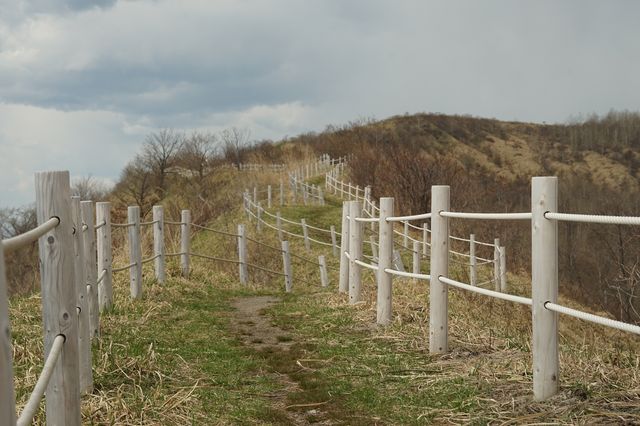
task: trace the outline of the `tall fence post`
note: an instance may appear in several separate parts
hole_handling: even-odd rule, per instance
[[[99,336],[99,323],[98,286],[97,279],[98,275],[97,268],[97,260],[96,233],[94,225],[95,215],[94,203],[91,201],[81,201],[81,217],[83,225],[83,246],[85,253],[83,257],[85,264],[85,281],[87,293],[87,303],[90,326],[90,334],[92,338]]]
[[[420,242],[416,241],[413,241],[412,254],[412,261],[413,273],[416,274],[420,274],[421,272],[420,258],[421,253],[420,248]]]
[[[378,270],[377,277],[378,281],[377,298],[377,323],[385,325],[392,321],[392,286],[393,276],[385,270],[393,268],[393,222],[387,221],[387,218],[393,216],[394,212],[394,198],[390,197],[380,198],[379,235],[378,243],[379,245]]]
[[[361,267],[354,261],[361,260],[362,254],[362,224],[355,219],[360,217],[361,209],[361,204],[358,200],[350,202],[349,214],[350,218],[349,229],[350,238],[349,247],[350,262],[349,269],[349,300],[350,304],[355,304],[361,300]]]
[[[379,256],[378,257],[378,252],[374,235],[370,235],[369,241],[370,239],[370,244],[372,255],[373,260],[376,261],[378,260]]]
[[[533,378],[534,398],[539,401],[544,400],[557,393],[559,376],[558,339],[557,314],[545,308],[547,302],[556,303],[558,294],[558,249],[557,222],[545,218],[545,212],[557,212],[557,177],[533,177],[532,182],[532,289],[532,316],[533,340],[532,344],[533,360]]]
[[[408,221],[404,221],[403,224],[403,246],[408,249],[409,247],[408,241],[409,233],[409,223]]]
[[[437,185],[432,187],[431,226],[431,253],[430,272],[431,276],[430,283],[430,337],[429,341],[430,353],[446,353],[448,349],[448,286],[442,283],[438,277],[443,276],[448,277],[449,229],[449,223],[448,218],[440,216],[440,211],[449,211],[450,205],[450,186]]]
[[[376,204],[375,200],[372,200],[371,203],[371,216],[373,217],[375,214],[375,208]],[[371,227],[371,231],[374,232],[376,231],[376,222],[372,222],[370,223]]]
[[[507,293],[506,266],[506,251],[505,246],[500,246],[499,251],[500,257],[499,255],[500,261],[500,291]]]
[[[291,292],[292,288],[292,274],[291,259],[289,249],[289,242],[285,240],[281,242],[281,246],[283,259],[283,267],[285,286],[285,292]]]
[[[99,310],[101,313],[112,308],[113,301],[112,278],[112,249],[110,202],[98,202],[96,205],[96,226],[101,226],[97,231],[96,239],[97,241],[97,256],[98,276],[103,277],[98,285],[98,296]]]
[[[184,278],[188,278],[190,273],[190,242],[191,214],[190,210],[181,210],[181,223],[180,227],[181,231],[181,250],[180,261],[182,274]]]
[[[36,198],[36,211],[39,225],[54,217],[58,217],[60,221],[58,226],[50,231],[38,240],[40,261],[42,313],[44,328],[44,359],[48,357],[55,338],[61,334],[64,338],[60,358],[56,364],[46,391],[46,424],[59,425],[81,425],[79,368],[78,321],[76,310],[74,257],[72,219],[70,204],[69,172],[37,172],[35,176]]]
[[[154,253],[156,257],[154,262],[155,268],[155,275],[159,283],[165,283],[165,258],[164,235],[164,211],[162,205],[157,205],[152,208],[153,221]]]
[[[140,236],[140,206],[128,206],[128,222],[130,225],[128,228],[128,235],[130,258],[130,263],[136,265],[129,269],[130,277],[130,296],[134,299],[138,299],[142,297],[142,260]]]
[[[321,285],[323,287],[327,287],[328,285],[328,277],[326,265],[326,260],[324,255],[319,255],[318,258],[319,267],[320,271]]]
[[[256,210],[257,210],[256,214],[257,218],[256,223],[256,228],[259,233],[262,229],[262,209],[261,204],[262,203],[258,202]]]
[[[429,226],[428,222],[424,222],[423,225],[423,255],[425,256],[429,255]]]
[[[494,257],[493,261],[494,267],[494,287],[495,291],[500,291],[500,262],[499,255],[500,239],[495,237],[494,242]]]
[[[7,290],[3,244],[0,242],[0,396],[0,424],[7,425],[16,425],[15,398],[12,359],[13,355],[8,307],[8,294]]]
[[[324,194],[321,188],[319,187],[317,188],[319,200],[321,206],[324,206],[325,204]]]
[[[335,227],[336,226],[332,225],[330,227],[332,246],[332,253],[334,257],[337,257],[338,253],[337,238]]]
[[[339,282],[339,292],[348,293],[349,265],[349,261],[345,253],[349,251],[349,222],[348,218],[349,212],[349,206],[348,202],[343,202],[342,214],[341,229],[340,263]]]
[[[477,283],[477,264],[476,253],[475,234],[470,234],[469,241],[469,248],[470,258],[469,256],[470,264],[470,284],[474,287]]]
[[[256,186],[254,186],[253,189],[253,204],[256,205],[258,200],[257,201],[258,195],[258,191]]]
[[[311,248],[310,246],[310,242],[308,234],[308,228],[306,222],[305,218],[301,219],[301,223],[303,234],[305,247],[309,252]]]
[[[278,235],[279,240],[282,241],[284,240],[283,236],[282,223],[281,213],[278,211],[276,214],[276,224]]]
[[[247,247],[246,232],[245,225],[239,224],[237,229],[238,233],[237,241],[238,247],[239,274],[240,284],[247,284],[248,280],[247,257]]]
[[[284,206],[284,185],[282,181],[282,179],[279,184],[279,198],[280,206]]]
[[[270,185],[268,185],[267,190],[267,208],[269,208],[269,210],[272,206],[272,186]]]
[[[82,232],[83,227],[82,225],[79,196],[71,196],[71,211],[74,228],[73,236],[74,254],[74,270],[76,301],[78,324],[79,375],[81,393],[90,393],[93,388],[92,363],[90,328],[90,320],[88,315],[87,300],[87,292],[85,280],[84,243]]]

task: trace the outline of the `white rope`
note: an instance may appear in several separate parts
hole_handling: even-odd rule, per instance
[[[544,307],[549,310],[571,316],[580,319],[602,325],[612,328],[636,334],[640,334],[640,326],[630,324],[604,317],[580,311],[547,301],[544,303]]]
[[[155,221],[145,222],[141,222],[140,225],[143,226],[151,225],[155,224],[159,222],[159,220],[153,220]]]
[[[161,254],[158,254],[154,256],[147,259],[141,261],[141,264],[145,264],[154,260],[157,258],[161,257]]]
[[[376,265],[370,264],[369,263],[358,260],[354,260],[355,263],[363,267],[373,270],[378,271],[379,269],[380,268]]]
[[[388,217],[386,219],[387,222],[403,222],[413,220],[430,219],[432,214],[430,213],[424,213],[422,214],[404,216]]]
[[[3,240],[2,242],[5,252],[9,252],[25,246],[35,241],[42,236],[59,225],[60,219],[56,217],[53,217],[35,228],[22,234]]]
[[[357,222],[364,222],[368,223],[375,222],[379,222],[379,218],[375,217],[368,218],[362,217],[359,217],[355,218],[356,223]]]
[[[551,212],[546,212],[544,216],[548,219],[562,221],[605,224],[630,225],[640,225],[640,217],[628,216],[614,216],[600,215],[578,214],[555,213]]]
[[[110,226],[113,227],[125,228],[130,227],[136,224],[132,222],[128,223],[110,223]]]
[[[103,280],[106,275],[107,271],[106,269],[103,269],[98,278],[97,279],[96,284],[99,284]]]
[[[398,270],[387,268],[383,271],[394,275],[417,279],[430,280],[431,276],[427,274],[419,274],[415,273],[403,272]]]
[[[448,212],[442,211],[438,214],[443,217],[456,218],[467,219],[490,220],[531,220],[533,214],[529,212],[519,213],[477,213],[455,212]]]
[[[17,421],[17,426],[26,426],[31,424],[35,415],[39,408],[40,404],[55,368],[57,362],[60,356],[65,339],[64,335],[57,335],[54,339],[50,350],[40,375],[27,403],[24,408]]]
[[[97,230],[105,226],[106,225],[106,221],[104,221],[99,224],[97,224],[94,226],[94,230]]]
[[[470,242],[470,240],[468,239],[452,236],[449,236],[450,239],[460,241],[466,242]]]
[[[130,269],[131,268],[137,265],[137,262],[134,262],[130,264],[129,265],[117,268],[112,268],[112,273],[119,272]]]
[[[442,283],[446,284],[462,289],[477,293],[496,298],[504,300],[522,304],[530,306],[532,305],[532,299],[499,292],[482,288],[459,282],[443,276],[440,276],[439,279]]]

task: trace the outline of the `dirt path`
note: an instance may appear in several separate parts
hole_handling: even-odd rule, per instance
[[[324,410],[325,406],[325,401],[307,401],[303,384],[300,379],[305,373],[303,368],[296,363],[300,349],[298,344],[289,333],[272,323],[265,310],[281,300],[271,296],[237,298],[232,304],[235,309],[234,313],[233,330],[242,342],[268,361],[275,379],[282,384],[282,389],[272,396],[273,409],[281,413],[283,418],[291,424],[298,425],[329,425],[342,423],[331,419],[329,413]]]

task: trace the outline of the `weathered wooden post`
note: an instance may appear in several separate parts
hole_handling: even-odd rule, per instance
[[[161,284],[165,282],[165,258],[164,235],[164,213],[162,205],[156,205],[152,207],[153,225],[153,230],[154,252],[155,259],[154,262],[156,279]]]
[[[282,181],[283,180],[280,180],[279,187],[279,196],[280,206],[284,206],[284,185]]]
[[[282,241],[284,240],[283,236],[282,223],[281,213],[278,211],[276,214],[276,224],[278,235],[279,240]]]
[[[285,292],[292,292],[292,271],[290,254],[289,249],[289,242],[286,240],[281,242],[281,246],[283,259],[283,267],[285,286]]]
[[[336,226],[332,225],[330,227],[332,246],[332,253],[335,258],[336,256],[337,258],[338,254],[337,237],[335,227]]]
[[[346,255],[349,250],[349,222],[348,218],[349,212],[349,206],[348,202],[343,202],[341,232],[340,261],[339,284],[339,292],[348,293],[349,267],[349,260]]]
[[[190,210],[181,210],[181,223],[180,227],[181,231],[181,250],[180,261],[182,274],[184,278],[188,278],[190,273],[190,243],[191,214]]]
[[[258,202],[256,210],[257,210],[256,216],[257,216],[256,224],[256,228],[259,233],[262,229],[262,209],[261,204],[262,203]]]
[[[500,262],[499,255],[500,239],[495,237],[494,242],[494,257],[493,261],[494,267],[494,287],[495,291],[500,291]]]
[[[15,398],[12,359],[13,355],[8,307],[8,294],[7,290],[3,244],[0,242],[0,396],[0,424],[7,425],[16,425]]]
[[[328,276],[327,272],[325,256],[323,255],[319,255],[318,258],[319,267],[320,271],[321,285],[323,287],[327,287],[328,285]]]
[[[308,228],[306,222],[305,218],[301,219],[301,225],[303,233],[305,247],[309,252],[311,249],[310,242],[308,234]]]
[[[501,246],[499,249],[500,256],[500,291],[503,292],[507,292],[506,268],[506,253],[505,246]]]
[[[130,225],[128,228],[128,235],[130,259],[130,264],[136,264],[129,269],[130,275],[130,294],[132,299],[138,299],[142,297],[142,260],[140,236],[140,210],[139,206],[128,206],[128,222]]]
[[[475,234],[470,234],[469,242],[470,246],[469,245],[470,258],[469,256],[470,264],[470,284],[474,287],[477,283],[477,262],[476,253]]]
[[[377,298],[377,323],[384,325],[389,324],[392,320],[392,286],[393,276],[385,270],[393,268],[393,222],[387,221],[387,218],[393,216],[394,210],[394,199],[391,197],[384,197],[380,199],[379,234],[378,244],[379,244],[378,272],[377,277],[378,281]]]
[[[270,185],[268,185],[267,190],[267,208],[272,208],[272,186]]]
[[[446,353],[448,349],[448,286],[442,283],[439,278],[441,276],[448,277],[449,229],[449,219],[440,215],[441,211],[449,211],[450,205],[450,186],[437,185],[432,187],[431,224],[432,228],[431,233],[430,299],[430,337],[429,341],[430,353]]]
[[[350,182],[348,185],[348,200],[351,201],[352,201],[352,186]]]
[[[85,264],[85,281],[87,293],[87,303],[90,322],[90,334],[92,338],[99,336],[99,321],[98,288],[97,277],[98,279],[97,262],[96,232],[94,227],[95,213],[94,205],[92,201],[81,201],[81,217],[83,225],[83,245],[85,252],[83,257]]]
[[[60,221],[58,226],[50,231],[38,240],[40,261],[42,313],[44,329],[44,358],[47,359],[56,338],[61,334],[64,339],[59,360],[56,364],[46,391],[46,414],[47,424],[58,425],[81,425],[79,366],[78,321],[76,307],[73,232],[73,224],[70,206],[70,196],[69,173],[65,172],[43,172],[35,174],[36,200],[36,209],[38,224],[42,224],[53,217],[58,217]]]
[[[396,269],[402,272],[406,272],[403,261],[402,257],[399,250],[394,249],[393,252],[393,264]]]
[[[422,227],[423,231],[423,255],[426,257],[429,253],[429,226],[428,222],[424,222]]]
[[[409,223],[408,221],[404,221],[403,224],[403,246],[408,249],[409,247],[408,241],[409,233]]]
[[[258,191],[256,186],[254,186],[253,189],[253,204],[256,205],[258,201]]]
[[[375,200],[372,200],[371,203],[371,216],[373,217],[375,214],[375,208],[376,204]],[[376,222],[372,222],[370,223],[371,227],[371,231],[375,232],[376,230]]]
[[[360,216],[361,208],[361,203],[357,201],[350,202],[349,214],[350,218],[349,229],[350,238],[349,247],[350,262],[349,269],[349,301],[351,305],[361,301],[361,267],[356,262],[356,260],[360,261],[362,257],[362,227],[361,223],[355,220]]]
[[[320,205],[324,206],[325,205],[324,194],[321,188],[319,187],[317,188]]]
[[[558,294],[558,249],[557,222],[545,218],[545,212],[557,212],[557,177],[533,177],[532,182],[532,296],[533,340],[532,344],[533,360],[533,378],[534,398],[539,401],[547,399],[557,393],[559,376],[558,339],[557,314],[545,308],[547,302],[556,303]]]
[[[356,185],[355,192],[355,200],[358,201],[359,199],[359,195],[360,189],[359,185]]]
[[[111,309],[113,302],[112,279],[112,245],[110,215],[110,202],[98,202],[96,205],[96,221],[97,233],[96,237],[97,245],[97,253],[98,279],[102,278],[98,284],[98,296],[99,310],[101,313]]]
[[[92,392],[93,386],[91,345],[89,311],[87,305],[87,292],[85,280],[84,243],[82,232],[82,225],[79,196],[71,196],[71,211],[73,223],[74,273],[78,327],[79,372],[80,388],[80,392],[84,394]]]
[[[303,193],[303,205],[305,205],[305,207],[308,203],[308,187],[307,185],[303,183],[302,187]]]
[[[238,231],[237,243],[238,247],[239,274],[240,284],[247,284],[248,280],[247,257],[247,247],[246,232],[245,225],[239,224],[237,229]]]
[[[420,274],[421,272],[420,257],[421,253],[420,248],[420,242],[416,241],[413,241],[412,260],[413,273],[416,274]]]
[[[376,244],[375,237],[372,235],[370,235],[369,241],[370,239],[370,244],[372,255],[373,260],[376,261],[377,261],[378,257],[378,252]]]

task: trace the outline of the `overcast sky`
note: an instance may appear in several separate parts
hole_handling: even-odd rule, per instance
[[[466,114],[512,120],[562,122],[577,114],[606,113],[610,108],[640,110],[640,1],[471,1],[225,0],[220,1],[0,0],[0,207],[21,205],[33,199],[33,172],[68,168],[74,176],[88,175],[113,181],[148,133],[160,128],[219,130],[232,126],[249,127],[253,138],[278,138],[364,117],[382,118],[407,112],[437,112]]]

